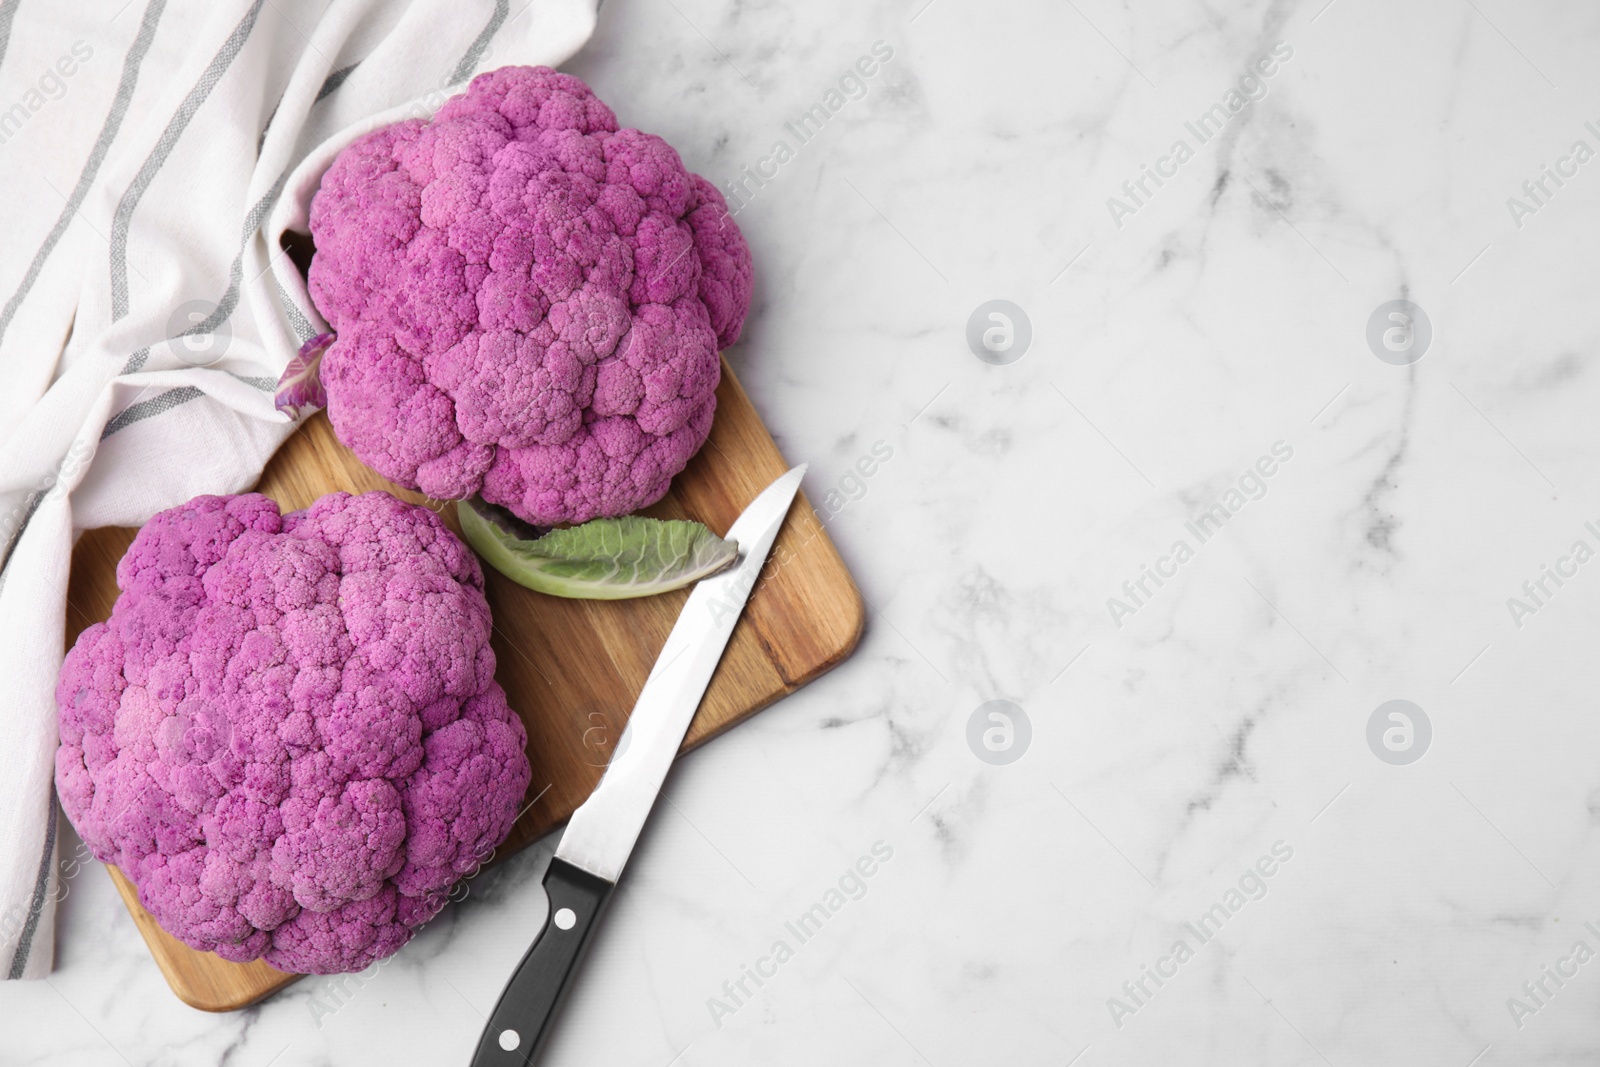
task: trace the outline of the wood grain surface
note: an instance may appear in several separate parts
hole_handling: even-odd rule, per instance
[[[525,812],[495,856],[502,859],[558,827],[591,792],[688,591],[629,601],[574,601],[535,594],[486,569],[488,598],[494,615],[498,679],[526,725],[533,776]],[[865,621],[860,594],[814,511],[801,495],[791,512],[683,744],[687,752],[822,674],[852,652]],[[662,502],[644,512],[658,517],[695,519],[723,533],[746,504],[788,467],[726,362],[711,437]],[[435,508],[458,533],[454,507],[399,488],[368,469],[336,440],[324,414],[317,414],[292,436],[271,460],[256,488],[277,500],[285,512],[302,508],[328,492],[382,490]],[[190,948],[164,932],[138,903],[137,892],[119,870],[109,871],[171,988],[186,1004],[207,1011],[235,1011],[257,1001],[297,979],[258,961],[242,966]],[[75,548],[68,597],[68,644],[85,626],[108,617],[116,597],[115,566],[137,531],[108,527],[85,533]]]

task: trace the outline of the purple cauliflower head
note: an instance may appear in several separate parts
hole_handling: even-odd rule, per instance
[[[117,567],[120,596],[108,621],[88,627],[65,658],[56,692],[61,718],[56,780],[62,806],[95,857],[119,867],[139,888],[140,901],[162,927],[191,946],[238,962],[261,957],[280,970],[303,973],[354,972],[398,950],[509,832],[530,779],[525,730],[494,678],[490,613],[477,560],[431,511],[376,493],[327,495],[307,510],[284,516],[265,495],[203,496],[157,515],[142,529]]]
[[[624,515],[658,500],[709,435],[720,371],[718,350],[736,342],[751,299],[752,269],[748,247],[715,186],[685,169],[675,150],[659,137],[625,128],[581,80],[546,68],[506,67],[480,76],[432,117],[381,127],[348,146],[327,170],[311,208],[310,224],[317,250],[309,272],[309,292],[338,335],[321,368],[331,421],[338,435],[364,462],[391,480],[445,500],[479,495],[538,525]]]

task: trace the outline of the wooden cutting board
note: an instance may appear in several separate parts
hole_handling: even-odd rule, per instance
[[[628,601],[574,601],[535,594],[486,568],[488,598],[494,615],[498,679],[526,725],[533,776],[525,812],[495,856],[502,859],[559,827],[591,792],[688,591]],[[803,493],[794,506],[685,739],[683,752],[701,744],[827,671],[851,653],[863,629],[861,595]],[[743,507],[788,466],[726,362],[709,442],[678,478],[666,498],[645,513],[659,517],[695,519],[724,534]],[[175,995],[197,1009],[222,1012],[244,1008],[299,978],[259,962],[238,965],[190,948],[163,931],[139,904],[134,886],[116,868],[107,868]],[[324,414],[318,413],[290,438],[267,465],[257,489],[277,500],[284,511],[301,509],[328,492],[383,489],[407,500],[441,506],[380,478],[337,441]],[[68,645],[88,624],[108,618],[117,595],[114,567],[137,531],[107,528],[86,532],[75,547],[68,596]],[[443,505],[440,516],[459,533],[453,505]]]

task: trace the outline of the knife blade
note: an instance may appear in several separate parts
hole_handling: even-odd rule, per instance
[[[775,480],[745,508],[726,535],[740,547],[734,567],[696,583],[641,691],[614,756],[592,795],[573,813],[543,880],[549,904],[546,922],[508,982],[482,1034],[472,1067],[504,1067],[531,1063],[540,1052],[616,884],[629,857],[798,490],[806,465],[797,466]]]

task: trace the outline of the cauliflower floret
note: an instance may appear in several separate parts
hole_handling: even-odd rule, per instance
[[[546,68],[506,67],[480,76],[428,121],[414,120],[378,129],[345,148],[324,177],[309,219],[316,246],[309,292],[338,335],[321,369],[333,428],[361,459],[387,478],[445,500],[480,495],[539,525],[624,515],[658,500],[709,435],[720,371],[718,351],[736,342],[749,306],[752,274],[749,249],[715,186],[686,170],[676,152],[660,137],[618,127],[615,117],[581,80]]]
[[[352,972],[396,951],[509,832],[531,777],[524,729],[494,678],[490,614],[476,557],[428,510],[378,493],[326,495],[305,511],[284,516],[265,495],[203,496],[151,518],[117,566],[119,596],[109,621],[88,627],[65,658],[56,692],[61,718],[56,780],[63,808],[97,859],[117,865],[139,888],[141,902],[163,928],[193,947],[239,962],[260,957],[281,970],[304,973]]]

